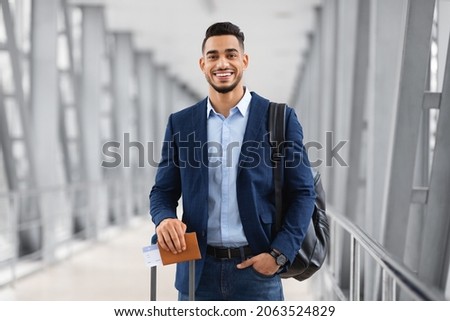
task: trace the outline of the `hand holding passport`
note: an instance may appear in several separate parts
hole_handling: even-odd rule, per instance
[[[186,233],[185,232],[186,250],[180,253],[175,254],[170,251],[167,251],[163,249],[158,245],[161,258],[163,265],[165,265],[182,262],[187,261],[196,260],[201,258],[201,254],[199,248],[197,239],[195,231],[194,232]]]

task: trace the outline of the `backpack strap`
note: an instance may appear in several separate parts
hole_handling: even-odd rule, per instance
[[[285,122],[286,104],[280,104],[271,102],[269,106],[269,137],[272,150],[271,156],[274,166],[274,173],[275,195],[276,213],[275,224],[272,231],[274,236],[281,228],[283,217],[282,191],[283,173],[283,167],[282,163],[283,153],[283,147],[285,139]]]

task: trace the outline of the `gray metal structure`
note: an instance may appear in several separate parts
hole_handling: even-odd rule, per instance
[[[4,162],[8,181],[8,189],[13,192],[35,190],[37,186],[37,178],[35,156],[36,149],[32,141],[33,134],[31,129],[32,123],[29,106],[23,88],[23,78],[24,74],[21,50],[17,40],[21,38],[17,33],[17,25],[13,17],[15,13],[11,9],[7,0],[1,2],[2,12],[2,25],[6,38],[3,48],[9,63],[3,70],[9,70],[4,74],[9,75],[8,79],[3,78],[0,87],[0,106],[0,118],[2,135],[1,136]],[[42,225],[40,224],[41,216],[39,205],[36,195],[27,194],[22,197],[15,197],[13,201],[17,217],[17,231],[20,242],[17,247],[18,255],[42,255]],[[13,117],[17,120],[13,124],[7,120]]]
[[[283,5],[261,0],[261,16],[274,22],[267,28],[259,23],[258,18],[227,10],[234,2],[200,1],[211,4],[205,12],[198,10],[199,2],[177,1],[181,11],[191,8],[200,18],[188,26],[182,24],[184,17],[173,13],[177,26],[155,28],[151,23],[160,21],[165,4],[159,1],[144,2],[99,1],[94,4],[80,0],[0,0],[0,280],[9,285],[18,278],[74,254],[77,245],[104,238],[110,228],[121,229],[137,216],[148,215],[148,193],[151,187],[168,116],[206,96],[206,84],[191,52],[200,53],[201,33],[212,18],[222,20],[222,10],[250,33],[247,47],[250,51],[249,88],[265,95],[263,83],[274,83],[268,99],[290,90],[290,105],[296,108],[303,127],[305,142],[312,163],[322,174],[332,226],[332,242],[326,266],[313,277],[321,298],[329,300],[450,300],[450,197],[450,137],[450,0],[332,0],[284,1]],[[283,11],[284,7],[298,10],[291,12]],[[312,29],[304,29],[310,19]],[[127,8],[133,18],[127,20]],[[275,44],[267,48],[269,38]],[[149,220],[149,237],[153,228]],[[254,62],[257,72],[251,74]]]
[[[318,167],[324,173],[324,185],[331,196],[328,200],[333,216],[339,214],[363,230],[367,237],[381,245],[386,252],[432,288],[448,296],[449,246],[448,200],[450,167],[444,161],[448,156],[448,132],[448,119],[441,109],[449,105],[444,100],[448,91],[446,80],[448,66],[442,58],[448,51],[448,42],[449,28],[440,28],[440,22],[447,24],[442,17],[448,17],[448,4],[444,1],[362,1],[324,1],[317,17],[317,25],[305,63],[300,71],[304,74],[294,88],[299,88],[292,105],[299,106],[298,113],[310,121],[315,113],[321,117],[322,124],[316,123],[322,132],[330,128],[334,130],[334,137],[348,141],[341,151],[348,161],[348,168],[343,169],[338,165]],[[391,292],[387,297],[383,268],[378,265],[366,248],[349,246],[355,242],[351,229],[337,217],[330,256],[329,265],[333,281],[331,288],[341,288],[337,297],[361,300],[387,299],[391,300],[411,298],[406,290],[391,283]],[[429,83],[436,80],[436,65],[431,54],[433,49],[432,34],[434,25],[435,30],[434,43],[439,49],[435,55],[439,60],[440,81],[442,92],[431,91]],[[355,33],[346,41],[347,47],[338,47],[330,54],[330,46],[337,39],[341,43],[343,31]],[[341,57],[349,48],[354,51],[353,63],[344,68],[345,64]],[[436,133],[432,132],[433,119],[428,113],[438,108],[439,112]],[[320,138],[316,131],[305,131],[306,140]],[[336,36],[325,39],[323,33],[331,29],[330,24],[339,26],[328,32]],[[352,98],[343,103],[343,99],[349,92]],[[356,9],[357,24],[351,19]],[[337,110],[337,114],[330,109],[330,104]],[[429,145],[435,138],[435,148]],[[322,138],[321,144],[326,146],[326,140]],[[335,298],[323,293],[324,298]],[[353,78],[347,75],[353,69]],[[320,83],[322,90],[315,89]],[[351,86],[346,88],[341,82]],[[330,121],[338,121],[333,126]],[[338,15],[345,11],[347,15]],[[351,113],[346,112],[351,107]]]

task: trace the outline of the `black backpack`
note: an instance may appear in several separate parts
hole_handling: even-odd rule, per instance
[[[281,278],[294,278],[300,281],[306,280],[319,270],[324,262],[328,252],[329,244],[329,225],[326,213],[326,207],[325,192],[322,185],[320,173],[313,171],[315,192],[316,192],[316,197],[314,210],[311,221],[303,242],[294,260],[287,270],[281,274]],[[269,122],[270,142],[273,150],[272,157],[274,164],[274,175],[276,206],[276,212],[275,233],[279,231],[281,227],[283,219],[282,188],[283,167],[281,163],[285,138],[285,114],[286,104],[270,103],[269,112]]]

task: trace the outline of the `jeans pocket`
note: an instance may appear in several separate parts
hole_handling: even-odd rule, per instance
[[[253,266],[251,266],[248,268],[252,270],[255,275],[261,278],[267,279],[271,279],[275,277],[276,274],[268,275],[266,275],[257,271]]]

